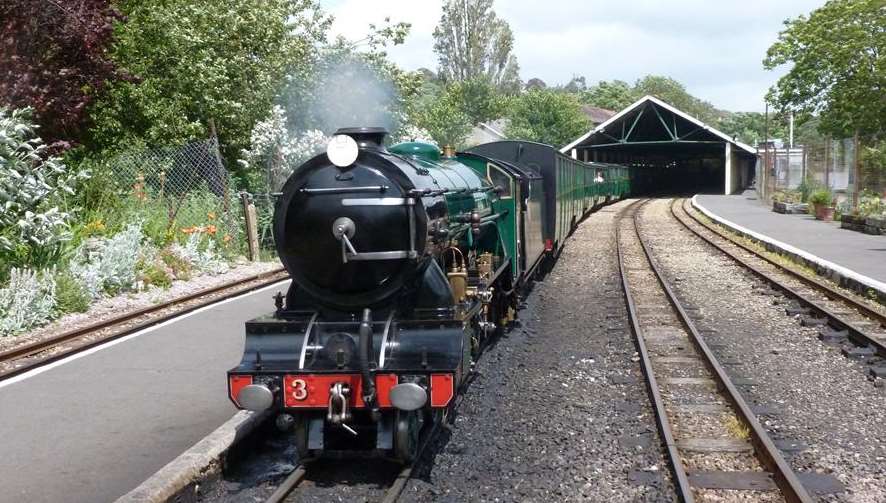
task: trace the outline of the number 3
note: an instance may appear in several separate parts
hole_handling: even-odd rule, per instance
[[[292,395],[295,400],[301,401],[307,399],[308,393],[305,380],[300,379],[296,379],[292,381],[291,385],[293,389]]]

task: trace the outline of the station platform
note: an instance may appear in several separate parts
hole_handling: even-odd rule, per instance
[[[283,282],[207,307],[15,377],[0,382],[0,436],[4,440],[0,457],[0,502],[98,502],[115,501],[232,417],[236,410],[227,398],[226,371],[239,363],[244,343],[244,321],[273,310],[272,294],[286,290],[288,283]]]
[[[840,228],[840,223],[817,221],[812,215],[780,214],[772,211],[759,200],[755,191],[750,190],[737,195],[698,195],[693,198],[693,205],[708,217],[737,232],[764,243],[770,249],[793,256],[849,288],[865,293],[872,289],[877,291],[881,299],[886,298],[886,236],[875,236]]]

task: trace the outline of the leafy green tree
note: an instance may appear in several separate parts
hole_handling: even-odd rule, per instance
[[[809,15],[786,21],[777,41],[768,50],[763,63],[765,68],[772,69],[790,63],[790,69],[770,91],[766,99],[782,110],[792,110],[802,116],[819,115],[823,131],[838,135],[850,135],[857,131],[863,134],[881,134],[886,128],[886,33],[886,10],[882,0],[832,0]]]
[[[486,79],[482,78],[453,83],[445,88],[445,93],[449,99],[458,104],[461,110],[470,120],[471,124],[476,124],[499,118],[504,113],[504,99],[498,92]]]
[[[590,121],[581,109],[581,103],[575,95],[551,90],[531,90],[512,98],[507,116],[509,123],[506,132],[509,137],[535,141],[556,146],[564,145],[585,133],[590,127]]]
[[[493,0],[447,0],[443,6],[443,14],[433,34],[435,40],[434,49],[439,59],[439,74],[448,82],[459,82],[485,77],[500,90],[513,94],[520,90],[519,68],[516,57],[513,53],[514,38],[508,23],[498,17],[493,9]]]
[[[540,90],[547,89],[547,84],[542,79],[538,78],[531,78],[526,82],[525,86],[525,90]]]
[[[766,122],[764,114],[757,112],[738,112],[725,115],[714,127],[730,135],[747,144],[754,145],[764,140],[766,128]],[[770,117],[769,130],[769,138],[786,138],[786,129],[780,120],[774,117]]]
[[[472,130],[473,125],[469,116],[464,113],[462,103],[445,94],[443,98],[433,101],[427,107],[416,112],[416,121],[418,126],[428,131],[438,145],[458,147],[462,146]]]
[[[715,124],[721,114],[713,105],[691,95],[686,89],[684,85],[669,77],[652,75],[648,75],[637,81],[634,87],[634,91],[637,96],[652,95],[709,124]]]
[[[615,111],[619,111],[633,103],[639,97],[634,89],[626,82],[619,80],[601,81],[589,88],[581,94],[581,100],[585,103],[597,107]]]
[[[583,76],[574,75],[570,81],[563,87],[563,91],[573,93],[580,93],[587,90],[587,85],[585,77]]]
[[[285,76],[305,73],[304,64],[315,43],[324,37],[329,22],[312,0],[121,0],[118,5],[128,20],[116,26],[112,58],[119,67],[136,77],[137,81],[118,81],[111,84],[93,108],[92,146],[102,149],[116,149],[129,144],[168,145],[206,137],[210,132],[210,120],[215,124],[225,158],[233,160],[248,143],[253,124],[267,116]]]

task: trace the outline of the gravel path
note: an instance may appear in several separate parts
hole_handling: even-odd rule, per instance
[[[711,329],[705,334],[721,362],[729,362],[733,376],[752,377],[755,384],[741,389],[750,403],[770,408],[772,413],[761,418],[775,439],[798,441],[801,449],[787,457],[795,470],[833,473],[846,487],[846,492],[822,496],[821,501],[884,502],[886,497],[886,422],[881,419],[886,407],[886,393],[867,379],[865,365],[843,358],[838,349],[817,341],[818,329],[801,327],[797,319],[785,315],[783,297],[758,293],[766,288],[764,284],[682,228],[670,214],[667,199],[648,204],[643,213],[644,228],[660,230],[649,234],[655,253],[683,301],[701,308],[694,318],[700,330]]]
[[[478,375],[465,396],[451,431],[441,436],[432,457],[405,489],[401,501],[668,501],[673,499],[669,472],[659,449],[660,444],[627,323],[614,254],[613,222],[616,212],[628,203],[620,202],[592,214],[573,234],[553,272],[534,288],[521,315],[523,328],[514,330],[483,356],[477,366]]]
[[[168,289],[153,288],[142,292],[124,294],[100,300],[91,305],[87,312],[68,314],[42,327],[11,337],[0,337],[0,351],[29,343],[40,341],[71,330],[96,323],[123,313],[150,306],[195,292],[272,270],[281,267],[277,260],[269,262],[244,262],[233,265],[227,272],[217,275],[206,274],[192,278],[188,281],[174,281]]]

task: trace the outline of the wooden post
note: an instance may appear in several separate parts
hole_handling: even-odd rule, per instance
[[[242,193],[241,196],[244,212],[249,258],[250,261],[257,261],[260,257],[260,252],[258,236],[257,221],[257,216],[255,207],[247,193]]]

